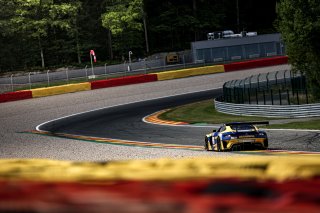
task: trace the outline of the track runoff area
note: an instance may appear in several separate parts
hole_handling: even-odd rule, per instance
[[[0,212],[132,212],[218,212],[222,211],[233,212],[299,212],[303,211],[318,212],[320,208],[320,195],[319,191],[320,183],[320,159],[317,153],[301,153],[297,155],[280,154],[264,156],[257,155],[249,156],[217,158],[213,157],[204,157],[177,159],[137,160],[123,161],[95,162],[76,162],[39,159],[0,159]]]

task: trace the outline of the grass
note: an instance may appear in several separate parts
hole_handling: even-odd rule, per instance
[[[257,121],[276,120],[280,120],[277,118],[255,117],[253,116],[240,116],[232,115],[221,113],[216,111],[212,100],[207,100],[205,101],[198,102],[176,107],[164,113],[159,116],[160,119],[175,121],[187,122],[192,124],[201,123],[214,124],[218,124],[230,122],[236,122]],[[315,119],[306,121],[294,122],[290,122],[290,118],[288,123],[282,124],[273,124],[268,126],[268,128],[293,129],[313,129],[320,130],[320,119]]]
[[[192,124],[197,123],[202,123],[217,124],[229,122],[260,121],[264,121],[269,119],[263,117],[245,116],[241,116],[231,115],[223,113],[217,112],[214,108],[213,100],[208,100],[185,105],[178,107],[172,109],[160,115],[160,119],[176,121],[180,121],[187,122]]]

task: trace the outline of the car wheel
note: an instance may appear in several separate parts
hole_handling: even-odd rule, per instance
[[[206,135],[205,140],[204,149],[207,151],[209,151],[208,144],[208,138]]]
[[[221,149],[221,141],[219,137],[217,139],[217,151],[219,152],[223,151]]]

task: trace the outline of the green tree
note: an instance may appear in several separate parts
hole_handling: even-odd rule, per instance
[[[286,50],[293,68],[300,71],[306,75],[308,80],[308,84],[315,99],[320,101],[320,14],[320,7],[319,0],[281,0],[277,5],[277,11],[278,17],[276,23],[277,27],[281,33],[286,46]]]
[[[41,63],[42,67],[45,67],[45,61],[43,44],[43,40],[46,40],[50,29],[61,29],[67,31],[71,29],[72,25],[72,21],[77,13],[77,6],[67,3],[60,2],[55,4],[53,0],[13,0],[10,6],[14,8],[11,15],[5,22],[6,32],[14,34],[23,34],[27,37],[37,40],[40,54],[41,58]]]
[[[123,55],[126,51],[135,49],[137,50],[141,50],[142,44],[141,40],[143,28],[143,24],[142,23],[144,15],[143,8],[143,0],[132,0],[134,1],[126,0],[115,0],[107,4],[106,12],[102,16],[102,26],[109,30],[114,38],[113,42],[115,49],[119,51]]]

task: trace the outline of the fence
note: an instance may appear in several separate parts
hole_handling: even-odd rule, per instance
[[[59,71],[32,72],[20,76],[16,76],[13,74],[4,78],[0,78],[0,93],[26,89],[26,90],[39,87],[46,87],[58,85],[103,79],[128,76],[133,75],[142,74],[187,68],[211,65],[202,61],[193,62],[191,51],[185,51],[183,52],[178,52],[178,61],[173,64],[168,64],[166,61],[166,54],[161,54],[155,55],[147,59],[137,60],[130,62],[126,61],[122,64],[112,65],[105,64],[104,66],[96,67],[86,66],[82,69],[73,69],[65,68]]]
[[[315,104],[293,105],[266,105],[244,104],[236,104],[232,103],[222,102],[218,100],[215,100],[215,109],[220,112],[229,114],[238,115],[244,115],[268,117],[281,117],[292,118],[311,117],[320,116],[320,103]]]
[[[304,76],[300,74],[295,74],[289,70],[284,70],[265,74],[261,74],[249,77],[245,79],[239,80],[235,80],[226,82],[223,87],[223,97],[221,97],[217,100],[230,103],[243,104],[252,104],[275,105],[308,104],[311,98],[306,87],[306,80]]]

